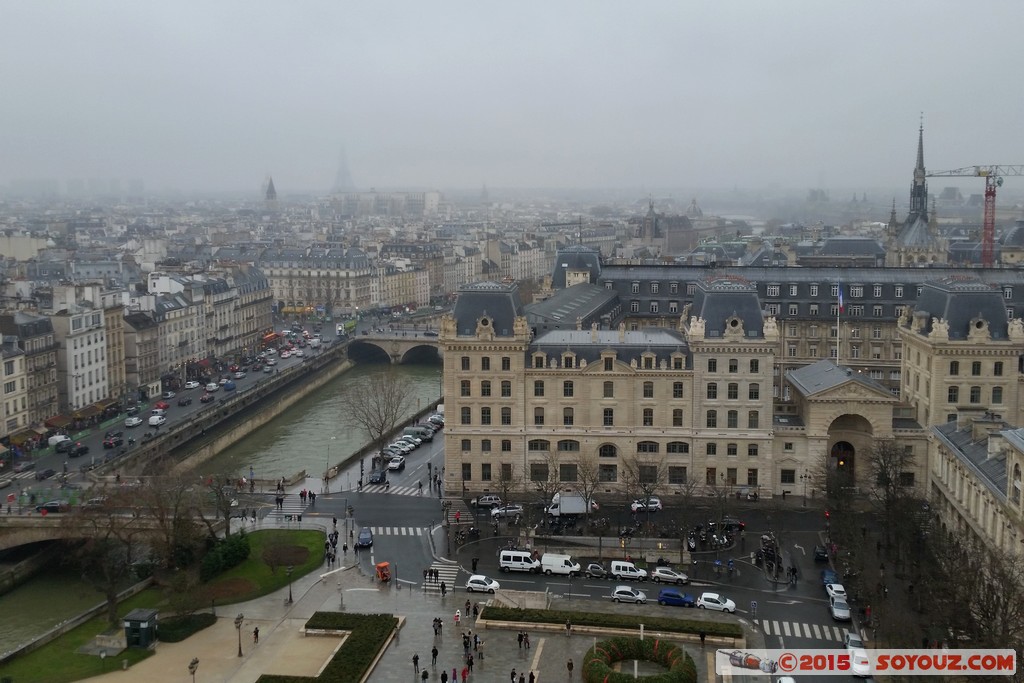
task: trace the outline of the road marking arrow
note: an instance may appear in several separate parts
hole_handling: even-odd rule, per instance
[[[799,545],[795,544],[793,546],[794,548],[799,550],[802,554],[806,555],[806,553],[803,547]]]

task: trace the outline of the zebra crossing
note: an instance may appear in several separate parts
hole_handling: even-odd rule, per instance
[[[456,581],[461,570],[459,565],[439,562],[433,562],[429,569],[437,571],[438,575],[438,579],[436,582],[432,580],[425,581],[422,585],[424,592],[431,592],[440,593],[440,583],[444,581],[447,591],[452,592],[456,585]]]
[[[421,489],[417,486],[393,486],[389,487],[385,485],[364,485],[362,489],[362,493],[388,493],[394,495],[416,496],[419,495],[435,495],[425,488]]]
[[[777,636],[805,638],[817,640],[832,640],[843,642],[849,629],[833,625],[810,624],[802,622],[793,622],[774,620],[753,620],[759,625],[766,636],[771,635]]]
[[[394,527],[384,526],[382,527],[369,527],[375,536],[424,536],[429,530],[425,527]]]
[[[298,516],[303,514],[307,508],[306,504],[302,502],[300,497],[296,495],[290,495],[285,497],[281,508],[276,508],[267,514],[267,519],[281,521],[291,521],[293,518],[297,520]]]

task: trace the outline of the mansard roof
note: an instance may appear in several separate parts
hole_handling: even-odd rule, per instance
[[[616,297],[616,292],[596,285],[581,283],[557,292],[551,297],[543,301],[528,305],[525,309],[528,316],[532,318],[575,326],[576,318],[587,318],[600,309]]]
[[[990,457],[987,439],[976,440],[972,423],[968,423],[965,428],[958,428],[958,422],[953,420],[944,424],[932,427],[932,431],[941,443],[973,472],[978,480],[993,494],[998,498],[1005,501],[1007,488],[1006,455],[1001,452]],[[1000,432],[1015,447],[1022,451],[1022,429],[1008,429]]]
[[[600,253],[597,249],[581,245],[572,245],[559,249],[556,255],[552,277],[552,287],[556,289],[564,288],[566,284],[566,270],[587,270],[590,274],[589,282],[596,282],[601,273],[601,262]]]
[[[569,351],[579,359],[592,363],[600,359],[602,352],[613,350],[618,360],[627,364],[636,359],[638,366],[644,353],[655,353],[656,365],[664,361],[668,362],[673,354],[681,353],[687,356],[686,368],[692,367],[689,349],[684,337],[674,330],[653,327],[640,330],[557,330],[545,333],[536,339],[530,346],[530,353],[543,353],[549,356],[559,356]]]
[[[691,314],[703,319],[706,327],[705,337],[721,337],[730,318],[737,317],[742,321],[745,338],[763,338],[763,313],[757,291],[753,284],[740,278],[715,277],[710,280],[697,283]]]
[[[863,255],[885,255],[885,250],[881,244],[873,238],[850,236],[843,237],[830,237],[824,241],[818,253],[822,255],[842,255],[846,256]]]
[[[915,313],[922,312],[929,314],[923,333],[930,333],[935,318],[945,320],[949,327],[949,339],[954,340],[967,340],[972,322],[979,318],[987,321],[992,340],[1004,340],[1008,338],[1008,321],[1004,296],[1001,291],[972,278],[960,276],[925,283],[915,306]]]
[[[460,288],[453,313],[456,323],[457,336],[476,336],[478,321],[485,316],[490,317],[492,328],[498,337],[510,337],[514,335],[514,325],[517,318],[525,315],[517,285],[513,283],[503,283],[486,281],[466,285]]]

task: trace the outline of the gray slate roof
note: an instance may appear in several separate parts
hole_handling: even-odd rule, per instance
[[[917,216],[914,220],[903,227],[897,237],[897,242],[900,246],[909,248],[930,249],[937,248],[937,241],[933,236],[930,231],[928,223],[921,217]]]
[[[514,323],[516,318],[524,315],[518,288],[513,282],[509,284],[490,281],[468,284],[460,288],[453,313],[456,323],[458,336],[475,336],[478,322],[485,315],[489,317],[496,335],[502,337],[511,337],[514,333]]]
[[[706,324],[705,337],[722,337],[726,326],[726,320],[735,315],[742,320],[745,338],[763,338],[763,315],[756,288],[752,284],[734,279],[721,278],[697,284],[691,314],[704,319]]]
[[[590,282],[596,282],[601,273],[600,250],[580,245],[571,245],[558,250],[556,254],[552,276],[552,287],[556,289],[564,288],[566,284],[565,270],[588,270],[590,274]]]
[[[980,481],[1000,500],[1005,501],[1007,486],[1006,459],[1004,453],[989,457],[987,439],[975,441],[972,425],[968,424],[965,429],[958,429],[956,420],[945,424],[932,427],[932,431],[938,438],[976,477]],[[1024,451],[1024,437],[1019,429],[1001,431],[1011,444]]]
[[[891,398],[891,394],[886,387],[864,375],[844,366],[837,366],[833,361],[827,359],[790,371],[786,373],[787,378],[794,388],[802,395],[807,397],[827,391],[843,384],[853,382],[864,386],[874,391]]]
[[[1003,294],[998,290],[977,280],[965,280],[960,278],[949,278],[925,284],[915,306],[915,312],[927,312],[930,316],[924,333],[931,332],[933,318],[943,318],[949,323],[949,335],[951,340],[963,340],[967,338],[971,320],[979,316],[987,321],[993,339],[1007,340],[1008,322]]]
[[[576,319],[580,317],[586,318],[595,311],[600,309],[610,301],[617,298],[617,292],[595,285],[582,283],[555,293],[552,297],[540,302],[528,305],[526,309],[528,315],[532,318],[537,318],[541,320],[575,324]]]
[[[823,255],[885,255],[885,250],[877,240],[864,237],[833,237],[825,240],[819,252]]]
[[[668,361],[673,353],[682,353],[687,356],[686,367],[692,369],[692,360],[684,337],[676,331],[654,327],[641,330],[623,332],[625,342],[620,342],[620,332],[616,330],[557,330],[546,333],[537,338],[531,345],[530,352],[542,352],[550,356],[558,356],[567,351],[571,351],[580,359],[584,359],[589,363],[597,361],[603,351],[614,349],[617,360],[627,363],[635,359],[639,363],[643,353],[655,353],[657,365],[663,360]]]

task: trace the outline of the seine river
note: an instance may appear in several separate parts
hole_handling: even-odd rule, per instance
[[[246,477],[251,466],[257,478],[276,478],[293,474],[304,469],[313,476],[320,476],[329,457],[332,465],[361,448],[368,439],[363,431],[346,420],[343,405],[347,390],[367,381],[369,376],[382,370],[383,365],[358,365],[311,395],[298,402],[272,421],[221,453],[201,468],[206,473],[233,473]],[[73,571],[57,568],[43,572],[3,597],[0,612],[0,654],[43,633],[57,624],[102,601],[102,596]],[[432,365],[401,365],[394,368],[401,381],[409,383],[413,396],[409,417],[435,400],[440,396],[440,364]],[[52,600],[53,595],[61,595],[61,600]]]

